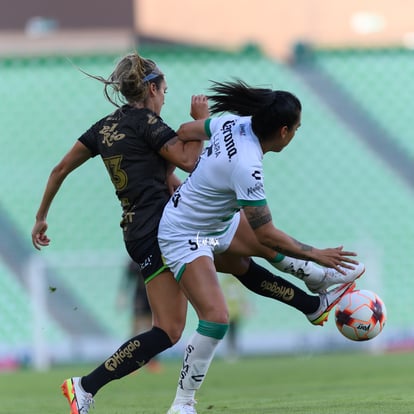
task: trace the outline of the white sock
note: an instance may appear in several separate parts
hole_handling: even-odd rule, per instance
[[[195,393],[201,386],[213,358],[217,346],[221,340],[199,334],[198,332],[195,332],[190,339],[186,347],[184,356],[183,365],[181,370],[175,399],[173,404],[183,404],[195,398]]]
[[[269,261],[270,264],[277,269],[286,273],[292,274],[294,276],[302,280],[316,282],[322,281],[325,276],[325,268],[318,266],[316,263],[286,256],[284,256],[279,253],[273,261]]]

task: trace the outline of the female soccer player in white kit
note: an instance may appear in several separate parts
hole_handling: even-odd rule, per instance
[[[203,152],[195,169],[175,193],[166,206],[160,223],[158,237],[161,250],[166,262],[197,313],[199,320],[198,328],[187,345],[175,400],[167,414],[195,413],[195,393],[203,381],[219,341],[224,337],[228,326],[228,313],[225,300],[217,279],[214,257],[223,262],[232,261],[236,258],[258,255],[258,244],[268,249],[268,260],[275,265],[285,259],[284,254],[291,256],[292,273],[304,280],[312,290],[312,280],[306,281],[303,274],[296,274],[295,269],[304,269],[317,263],[344,273],[344,284],[339,287],[343,292],[338,298],[355,287],[354,280],[364,272],[364,266],[360,262],[350,271],[343,268],[344,256],[352,254],[339,247],[321,250],[297,241],[274,226],[266,198],[264,186],[263,155],[268,152],[279,152],[290,143],[300,125],[301,119],[301,105],[299,100],[290,92],[253,88],[240,81],[225,83],[215,83],[212,90],[216,93],[208,98],[214,103],[211,108],[211,113],[230,112],[231,114],[184,124],[177,133],[181,139],[210,138],[210,144]],[[314,281],[314,291],[318,290],[318,282]],[[337,300],[332,303],[327,312],[336,304]]]

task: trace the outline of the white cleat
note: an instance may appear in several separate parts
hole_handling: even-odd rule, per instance
[[[332,268],[326,268],[325,275],[323,279],[319,282],[305,281],[306,286],[311,292],[316,293],[322,293],[327,291],[329,287],[338,284],[342,284],[354,282],[357,279],[365,272],[365,267],[363,263],[359,263],[354,269],[349,269],[343,268],[345,275]]]
[[[88,393],[82,388],[81,381],[81,377],[74,377],[65,380],[61,386],[63,394],[67,399],[69,403],[70,407],[70,414],[88,414],[90,408],[94,406],[94,400],[92,394]]]
[[[314,313],[306,315],[308,319],[313,325],[317,325],[322,326],[328,319],[330,312],[333,308],[340,300],[344,295],[352,291],[355,287],[355,282],[351,282],[332,289],[330,291],[319,294],[320,300],[320,304],[318,309]]]
[[[196,403],[196,401],[192,400],[184,404],[176,404],[171,407],[168,411],[167,414],[197,414],[197,413],[194,406]]]

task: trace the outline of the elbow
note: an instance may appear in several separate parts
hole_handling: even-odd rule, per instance
[[[202,151],[203,147],[203,143],[200,141],[195,141],[193,142],[187,142],[183,144],[183,147],[179,162],[177,165],[179,168],[187,172],[192,172],[196,165],[198,159]]]
[[[63,181],[69,173],[71,171],[68,171],[62,163],[60,163],[53,168],[50,174],[50,178],[54,180],[55,182],[59,183],[63,182]]]
[[[272,248],[272,249],[276,247],[275,244],[275,240],[272,238],[267,236],[267,235],[263,235],[259,237],[258,238],[258,239],[260,243],[261,244],[268,247]]]
[[[188,173],[191,173],[193,170],[195,166],[196,162],[195,160],[183,160],[178,167],[184,171]]]
[[[182,140],[184,141],[189,139],[190,137],[188,132],[188,128],[186,124],[182,124],[178,129],[176,132],[178,137]]]
[[[255,231],[256,237],[260,244],[264,245],[268,247],[274,247],[275,243],[275,240],[271,233],[267,231],[263,228],[260,228]]]

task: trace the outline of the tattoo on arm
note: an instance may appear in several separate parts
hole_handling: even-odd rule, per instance
[[[178,137],[175,137],[165,143],[162,147],[161,149],[166,150],[164,151],[168,152],[169,148],[173,145],[178,141]]]
[[[251,226],[253,230],[255,230],[265,224],[272,221],[271,213],[268,206],[260,206],[262,207],[257,207],[251,208],[253,207],[244,208],[245,215]]]
[[[313,249],[313,247],[309,245],[302,243],[299,241],[291,237],[291,240],[303,251],[312,251]]]
[[[268,206],[252,207],[245,207],[244,210],[247,219],[251,226],[253,230],[255,230],[264,225],[272,221],[271,213]],[[308,252],[314,250],[313,246],[308,245],[301,242],[297,240],[290,236],[286,236],[303,252]],[[292,251],[288,251],[281,246],[276,245],[276,246],[271,247],[276,251],[280,252],[284,254],[291,255]]]
[[[306,252],[312,251],[313,250],[313,246],[307,245],[302,243],[295,239],[291,237],[289,237],[295,245],[297,245],[301,251]],[[277,245],[273,246],[272,245],[272,249],[283,254],[290,256],[299,258],[303,258],[304,257],[300,256],[293,255],[291,251],[285,249],[281,246]]]

